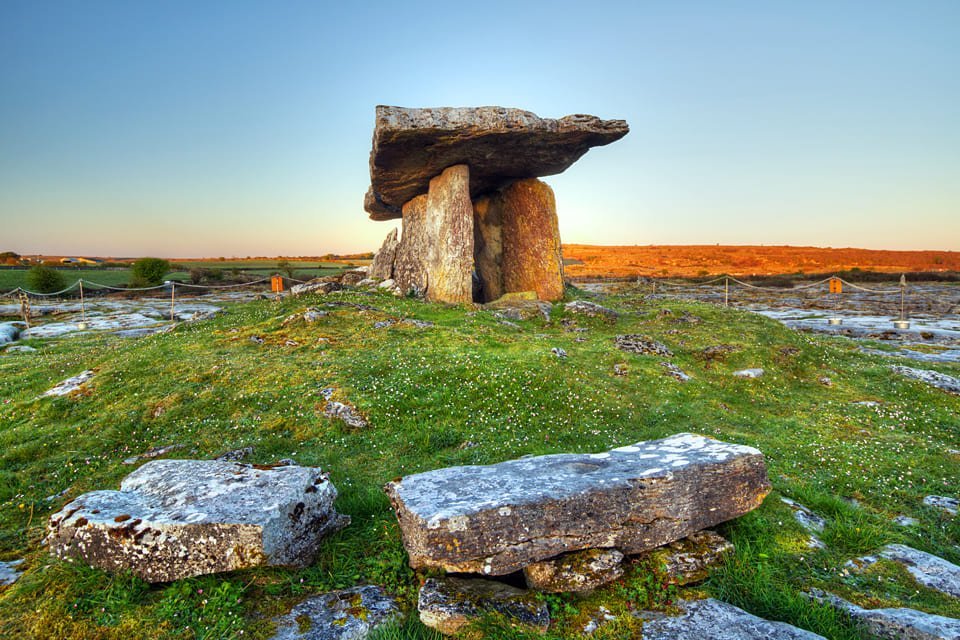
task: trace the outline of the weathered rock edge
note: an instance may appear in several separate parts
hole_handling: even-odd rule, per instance
[[[744,514],[760,505],[770,489],[764,458],[758,450],[691,434],[680,434],[660,440],[643,442],[597,454],[558,454],[520,459],[487,466],[451,467],[405,477],[384,486],[399,520],[404,544],[413,568],[441,568],[447,571],[503,575],[562,553],[587,548],[615,548],[629,555],[649,550]]]
[[[337,513],[332,505],[338,492],[319,468],[294,466],[260,467],[233,462],[208,460],[162,460],[147,463],[122,480],[120,491],[96,491],[84,494],[50,517],[46,542],[55,556],[68,560],[77,559],[109,571],[128,570],[150,582],[165,582],[188,577],[265,565],[307,566],[315,559],[320,538],[349,524],[349,517]]]
[[[497,189],[519,179],[541,177],[561,173],[593,147],[611,143],[628,134],[629,128],[624,120],[602,120],[594,116],[578,114],[556,119],[541,118],[529,111],[493,106],[470,108],[443,107],[437,108],[408,108],[378,105],[376,111],[370,163],[371,186],[365,197],[364,207],[374,221],[400,218],[403,205],[414,197],[427,192],[428,182],[450,166],[465,164],[470,166],[470,196],[474,197]]]

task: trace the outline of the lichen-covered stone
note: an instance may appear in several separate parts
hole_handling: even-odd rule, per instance
[[[707,578],[710,570],[722,564],[728,555],[733,552],[734,546],[720,535],[710,531],[700,531],[680,540],[664,545],[645,554],[664,574],[668,583],[684,585],[703,581]]]
[[[907,608],[864,609],[835,595],[814,588],[810,594],[813,599],[828,605],[847,615],[853,620],[863,625],[869,633],[878,638],[889,640],[957,640],[960,636],[960,620],[923,612]]]
[[[680,382],[686,383],[692,379],[692,376],[683,371],[679,366],[667,361],[660,361],[660,366],[664,368],[667,374]]]
[[[317,468],[293,466],[261,467],[231,462],[207,460],[160,460],[145,464],[122,481],[120,491],[97,491],[81,495],[49,519],[46,541],[54,555],[66,559],[76,559],[109,571],[128,570],[150,582],[165,582],[187,577],[264,565],[307,566],[315,557],[321,537],[349,524],[349,518],[336,512],[333,506],[337,493],[327,475]]]
[[[534,593],[490,580],[446,577],[439,579],[427,579],[419,593],[418,609],[421,621],[427,626],[447,635],[455,634],[468,624],[489,613],[497,613],[521,623],[545,630],[549,627],[549,615],[546,604],[538,599]]]
[[[588,548],[616,548],[628,555],[652,549],[743,514],[758,506],[770,489],[763,457],[759,450],[691,434],[680,434],[660,440],[643,442],[596,454],[562,454],[525,458],[487,466],[451,467],[409,476],[385,485],[397,515],[412,568],[442,568],[448,571],[503,575],[563,553]]]
[[[564,554],[556,558],[530,564],[523,569],[527,587],[548,592],[566,592],[589,591],[617,579],[623,575],[622,562],[625,556],[617,549],[590,549]]]
[[[424,233],[434,247],[423,259],[426,276],[426,298],[431,301],[454,303],[472,303],[473,243],[473,207],[469,195],[469,168],[465,165],[456,165],[448,168],[430,182],[424,219]]]
[[[367,274],[369,278],[380,280],[387,280],[392,277],[393,269],[396,253],[399,243],[397,236],[397,229],[393,228],[388,234],[381,246],[379,251],[375,254],[369,270]]]
[[[760,368],[749,368],[732,372],[733,376],[738,378],[753,379],[762,377],[765,373],[764,369]]]
[[[494,106],[471,108],[424,108],[416,109],[377,105],[370,163],[371,186],[364,199],[364,207],[374,220],[400,218],[402,205],[426,191],[429,181],[448,167],[462,163],[471,167],[469,195],[473,197],[494,191],[518,179],[539,177],[561,173],[592,147],[606,145],[623,137],[629,130],[626,122],[619,120],[604,120],[588,115],[571,115],[557,120],[540,118],[529,111]]]
[[[697,601],[681,601],[676,604],[683,610],[679,616],[671,616],[649,612],[642,613],[644,621],[642,632],[642,640],[826,640],[821,636],[782,622],[764,620],[732,605],[711,598]]]
[[[563,268],[559,230],[554,193],[548,185],[536,179],[519,180],[500,191],[502,228],[502,274],[504,290],[508,292],[534,290],[540,300],[551,301],[562,299],[564,293]]]
[[[392,622],[399,622],[402,617],[397,600],[389,595],[379,586],[368,585],[323,594],[309,598],[294,607],[289,614],[275,619],[277,631],[271,640],[362,640],[379,627]]]

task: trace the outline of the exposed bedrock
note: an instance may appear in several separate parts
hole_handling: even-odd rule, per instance
[[[665,439],[640,443],[597,454],[558,454],[509,461],[494,465],[453,467],[412,475],[385,485],[397,515],[412,568],[442,568],[446,571],[503,575],[566,552],[594,548],[614,548],[628,555],[650,550],[748,512],[758,506],[770,489],[762,453],[750,447],[730,444],[693,434],[680,434]]]

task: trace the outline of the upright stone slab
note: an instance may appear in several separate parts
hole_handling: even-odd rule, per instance
[[[424,263],[427,279],[426,298],[431,301],[454,303],[472,303],[472,282],[474,238],[473,225],[473,208],[469,193],[470,169],[465,165],[457,165],[448,168],[431,180],[427,198],[424,233],[434,247]]]
[[[397,231],[395,227],[389,233],[382,244],[379,251],[375,255],[368,273],[368,277],[380,280],[386,280],[391,278],[393,273],[393,267],[397,250],[399,243],[397,239]]]
[[[397,515],[412,568],[440,568],[448,571],[503,575],[565,552],[591,548],[615,548],[628,555],[652,549],[748,512],[758,506],[770,489],[763,455],[755,448],[725,443],[694,434],[680,434],[665,439],[639,443],[599,454],[560,454],[520,459],[487,466],[451,467],[409,476],[387,484],[385,488]]]
[[[402,234],[394,261],[393,276],[396,283],[404,293],[412,292],[418,295],[425,294],[427,287],[427,273],[424,265],[433,261],[432,254],[435,249],[434,240],[428,236],[426,223],[427,195],[423,194],[407,202],[403,207]]]
[[[260,467],[233,462],[208,460],[162,460],[147,463],[122,481],[120,491],[96,491],[82,495],[49,519],[46,542],[54,555],[64,559],[76,559],[109,571],[128,570],[150,582],[165,582],[193,576],[266,565],[307,566],[314,560],[322,537],[349,524],[349,517],[337,513],[332,505],[338,492],[319,468],[294,466]]]
[[[475,266],[481,287],[480,301],[487,302],[497,300],[506,293],[503,280],[502,261],[503,257],[502,218],[502,199],[499,194],[495,194],[481,197],[474,202],[474,218]]]
[[[561,299],[564,294],[563,271],[559,231],[554,193],[547,184],[534,178],[515,182],[501,191],[503,227],[503,253],[502,264],[504,288],[508,292],[532,290],[536,291],[539,299],[551,301]]]

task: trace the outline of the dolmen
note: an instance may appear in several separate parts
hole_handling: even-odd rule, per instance
[[[371,267],[370,277],[393,282],[401,294],[413,292],[432,301],[455,303],[494,301],[506,293],[534,291],[541,300],[559,300],[564,294],[563,271],[555,197],[551,187],[536,178],[561,173],[593,147],[609,144],[625,136],[630,129],[624,120],[603,120],[591,115],[574,115],[548,120],[525,110],[492,106],[472,108],[405,108],[377,105],[370,164],[371,184],[363,203],[372,220],[402,219],[402,234],[398,241],[395,228],[389,233]]]
[[[119,491],[95,491],[81,495],[49,519],[46,542],[54,556],[69,560],[78,560],[111,572],[127,570],[152,583],[266,565],[304,567],[314,562],[321,538],[349,524],[349,517],[337,513],[333,505],[337,492],[326,473],[315,467],[250,465],[236,462],[209,460],[159,460],[146,463],[122,481]]]
[[[384,487],[396,512],[411,568],[479,575],[472,580],[509,575],[522,569],[528,588],[554,592],[589,590],[621,577],[624,558],[659,550],[659,557],[674,555],[665,565],[674,566],[672,581],[681,584],[706,577],[705,569],[690,558],[690,545],[678,541],[688,538],[711,550],[705,556],[713,562],[732,548],[718,535],[703,530],[744,514],[759,506],[771,489],[763,456],[757,449],[684,432],[664,439],[637,443],[596,454],[562,454],[528,457],[486,466],[450,467],[400,478]],[[421,621],[444,633],[455,633],[471,616],[453,611],[450,602],[467,602],[467,614],[481,614],[484,608],[473,599],[437,595],[467,592],[462,576],[430,580],[420,594]],[[540,612],[529,610],[530,599],[521,593],[514,594],[524,615],[517,617],[544,625]],[[486,586],[473,588],[470,592],[517,590],[492,579]],[[503,595],[489,598],[495,612],[506,612]]]

